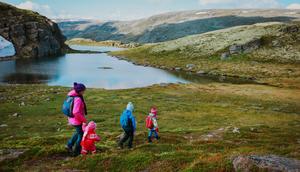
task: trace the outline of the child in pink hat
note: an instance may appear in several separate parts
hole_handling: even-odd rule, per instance
[[[84,132],[83,137],[81,143],[82,148],[81,150],[81,154],[85,155],[89,152],[92,152],[90,153],[94,154],[96,153],[96,149],[95,142],[100,141],[100,137],[96,134],[95,129],[96,131],[96,123],[93,121],[89,122],[87,126],[86,124],[82,126]]]
[[[154,133],[154,137],[158,140],[160,139],[158,135],[159,129],[158,130],[157,115],[157,109],[156,107],[152,107],[150,110],[150,112],[146,119],[146,126],[148,129],[148,142],[151,143],[152,141],[152,136]]]

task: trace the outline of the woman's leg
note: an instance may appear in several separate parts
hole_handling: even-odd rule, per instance
[[[77,140],[78,136],[78,133],[76,127],[74,126],[75,127],[75,131],[73,135],[68,141],[67,145],[69,149],[73,149],[72,148]]]
[[[75,144],[75,148],[74,152],[75,156],[79,155],[81,152],[81,145],[80,145],[83,135],[82,125],[77,125],[79,126],[75,126],[76,130],[76,131],[78,134],[77,139]]]

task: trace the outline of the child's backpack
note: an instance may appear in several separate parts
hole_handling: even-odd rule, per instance
[[[147,116],[146,119],[146,128],[151,129],[154,127],[153,120],[152,122],[152,117],[151,116]]]
[[[62,111],[65,116],[73,118],[74,116],[72,112],[73,110],[74,100],[75,96],[67,96],[67,97],[63,104]]]
[[[127,110],[123,111],[123,112],[121,116],[120,121],[120,122],[123,129],[129,128],[130,126],[130,120],[128,116],[130,116],[127,114],[131,112],[128,111]]]

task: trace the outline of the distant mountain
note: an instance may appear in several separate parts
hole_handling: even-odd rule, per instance
[[[76,21],[63,21],[58,23],[63,33],[68,39],[77,38],[83,38],[92,39],[96,41],[113,40],[121,41],[126,43],[130,42],[147,43],[151,43],[160,42],[177,39],[189,35],[198,34],[207,32],[241,25],[246,25],[267,22],[287,22],[293,20],[300,20],[300,10],[273,9],[271,10],[210,10],[192,11],[172,12],[154,16],[143,19],[131,21],[112,21],[106,22],[86,20]]]
[[[57,24],[45,17],[35,12],[28,10],[19,9],[11,5],[4,3],[0,2],[0,35],[8,41],[13,44],[16,52],[16,56],[20,58],[40,57],[51,56],[56,56],[64,53],[68,46],[64,43],[66,38],[62,34]]]

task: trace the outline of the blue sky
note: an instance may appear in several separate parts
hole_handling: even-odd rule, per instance
[[[38,12],[50,18],[83,18],[103,20],[129,20],[147,17],[156,14],[173,11],[190,10],[212,9],[245,8],[283,8],[300,9],[300,0],[29,0],[0,0],[0,1],[8,3],[21,8],[33,10]]]

